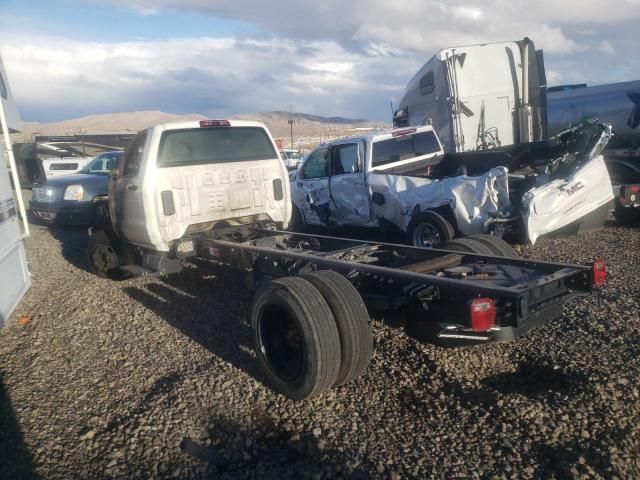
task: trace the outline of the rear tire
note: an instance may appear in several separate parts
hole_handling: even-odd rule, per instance
[[[467,237],[488,247],[492,251],[494,255],[509,258],[518,258],[517,252],[505,241],[497,236],[485,234],[478,234]]]
[[[493,251],[486,245],[470,237],[463,237],[443,243],[440,248],[448,250],[478,254],[483,255],[495,255]]]
[[[433,211],[427,211],[416,216],[412,221],[408,229],[407,242],[411,245],[418,247],[434,248],[441,244],[454,238],[455,232],[453,226],[441,215]]]
[[[268,381],[275,390],[293,400],[302,400],[319,394],[331,388],[336,381],[340,367],[341,350],[339,333],[331,309],[319,291],[308,281],[299,277],[288,277],[273,280],[262,285],[255,294],[251,311],[251,325],[254,339],[256,355]]]
[[[343,385],[360,376],[367,368],[371,358],[373,349],[373,337],[369,322],[369,315],[361,296],[353,285],[346,278],[334,271],[324,270],[315,272],[302,276],[319,290],[331,309],[340,335],[341,351],[340,369],[334,386]]]

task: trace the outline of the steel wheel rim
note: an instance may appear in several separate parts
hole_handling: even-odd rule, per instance
[[[441,242],[441,238],[440,233],[437,228],[433,225],[429,223],[422,223],[415,228],[413,238],[414,244],[415,246],[432,247],[439,245]]]

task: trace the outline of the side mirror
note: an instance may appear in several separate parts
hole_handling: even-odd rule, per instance
[[[115,180],[119,178],[119,171],[117,170],[112,170],[110,173],[110,178],[111,180]]]

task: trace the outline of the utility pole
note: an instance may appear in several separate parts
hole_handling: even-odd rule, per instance
[[[83,157],[86,157],[85,146],[85,139],[86,129],[83,130],[81,126],[80,128],[81,139],[82,151]]]
[[[290,117],[288,121],[289,127],[290,125],[290,129],[291,145],[290,147],[293,151],[294,147],[294,141],[293,126],[295,122],[292,115],[292,107],[291,105],[290,112]]]

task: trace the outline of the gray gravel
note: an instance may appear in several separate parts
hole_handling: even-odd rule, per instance
[[[164,279],[133,279],[118,283],[97,278],[86,271],[83,254],[87,236],[82,230],[36,227],[27,245],[34,285],[0,335],[0,478],[140,478],[157,477],[180,478],[507,478],[640,478],[640,360],[640,284],[637,273],[640,262],[640,230],[608,226],[603,232],[541,242],[534,247],[518,247],[522,255],[557,261],[586,262],[601,255],[609,265],[609,283],[600,295],[568,303],[563,318],[508,344],[448,350],[418,343],[404,336],[400,329],[374,322],[376,352],[367,373],[357,381],[306,402],[294,403],[265,388],[251,348],[249,328],[244,324],[250,297],[238,272],[211,264],[196,265],[177,276]],[[26,327],[15,323],[18,315],[33,316]]]

